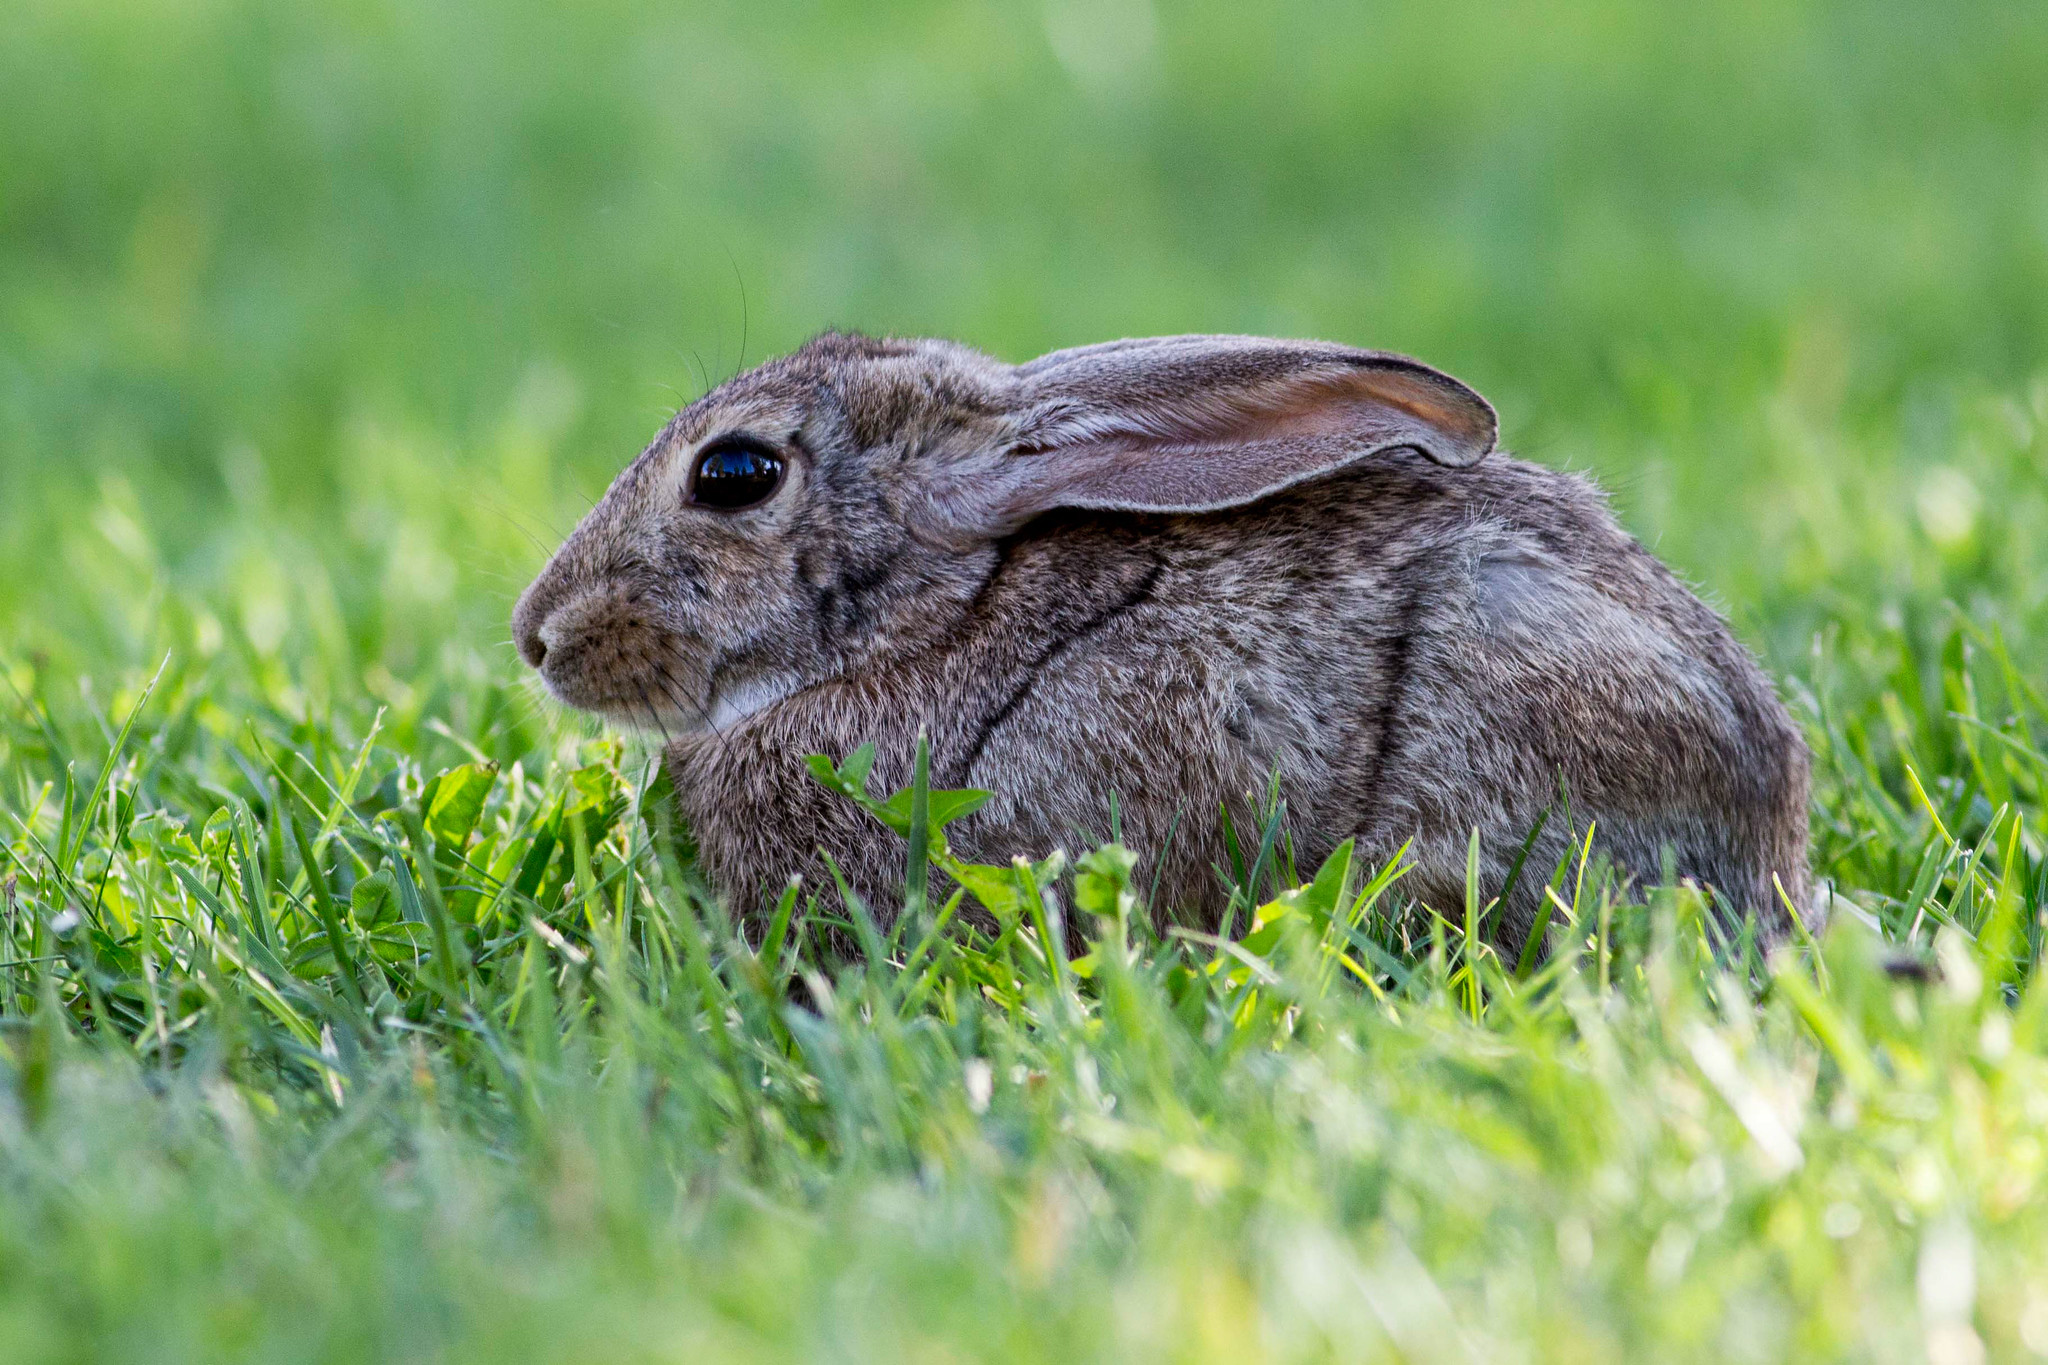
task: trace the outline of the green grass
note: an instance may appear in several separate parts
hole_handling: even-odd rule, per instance
[[[466,6],[28,1],[0,37],[0,1351],[8,1360],[1265,1359],[1970,1361],[2048,1355],[2048,855],[2048,16],[2027,5],[1187,5]],[[1016,868],[964,869],[944,849],[945,796],[880,808],[1005,927],[978,937],[913,882],[892,932],[799,894],[768,942],[742,943],[697,887],[643,743],[599,734],[540,700],[506,643],[510,601],[558,536],[673,407],[719,377],[830,324],[956,335],[1011,357],[1115,335],[1202,329],[1317,335],[1420,353],[1494,397],[1518,452],[1602,476],[1628,524],[1720,603],[1784,682],[1816,752],[1815,864],[1840,897],[1833,927],[1765,959],[1715,930],[1684,888],[1620,899],[1592,863],[1559,869],[1550,963],[1503,962],[1453,923],[1404,917],[1389,869],[1295,866],[1248,830],[1231,937],[1154,937],[1116,848]],[[1080,923],[1093,950],[1067,961],[1055,920]],[[870,946],[859,961],[832,957],[828,929]]]

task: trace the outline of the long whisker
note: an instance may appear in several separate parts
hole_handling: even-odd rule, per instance
[[[674,738],[651,699],[644,683],[637,683],[636,687],[639,694],[642,706],[646,711],[663,737],[664,745],[672,743]]]
[[[696,711],[702,720],[706,731],[711,734],[718,743],[723,757],[730,759],[732,755],[729,743],[713,724],[705,707],[688,694],[669,672],[659,659],[650,657],[646,660],[653,668],[662,681],[664,694],[673,702],[687,702],[690,708]]]

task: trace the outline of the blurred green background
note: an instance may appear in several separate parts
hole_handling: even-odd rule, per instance
[[[2034,548],[2048,384],[2048,15],[2038,4],[1245,4],[1056,0],[1035,4],[249,3],[244,0],[16,0],[0,38],[0,639],[13,669],[130,676],[172,650],[208,665],[225,698],[247,683],[289,711],[301,700],[439,714],[486,750],[521,750],[533,707],[477,708],[474,683],[517,676],[504,618],[543,553],[673,409],[719,379],[826,326],[956,336],[1010,358],[1119,335],[1208,330],[1318,336],[1417,353],[1491,395],[1519,453],[1601,474],[1634,529],[1723,605],[1778,668],[1804,675],[1817,637],[1853,656],[1861,638],[1939,615],[1948,599],[2027,638],[2041,622],[2048,573]]]

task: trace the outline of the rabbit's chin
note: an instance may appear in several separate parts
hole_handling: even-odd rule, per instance
[[[568,703],[576,710],[588,715],[612,730],[671,740],[687,734],[709,732],[704,715],[662,703],[630,704],[623,702],[605,702],[594,704]]]
[[[669,739],[710,729],[709,714],[703,703],[665,675],[643,678],[629,674],[607,678],[595,685],[583,670],[540,669],[540,681],[551,700],[597,721],[613,730]]]
[[[725,731],[800,690],[804,680],[793,676],[775,676],[748,680],[721,692],[707,708],[681,707],[663,691],[652,691],[632,702],[616,699],[592,700],[564,697],[557,691],[557,699],[594,716],[612,728],[673,740]]]

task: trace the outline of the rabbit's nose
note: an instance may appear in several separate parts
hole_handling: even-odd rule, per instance
[[[548,614],[544,605],[536,599],[536,594],[530,589],[517,604],[512,620],[514,640],[519,653],[528,665],[537,670],[541,668],[547,656],[547,645],[542,636],[542,627]]]

